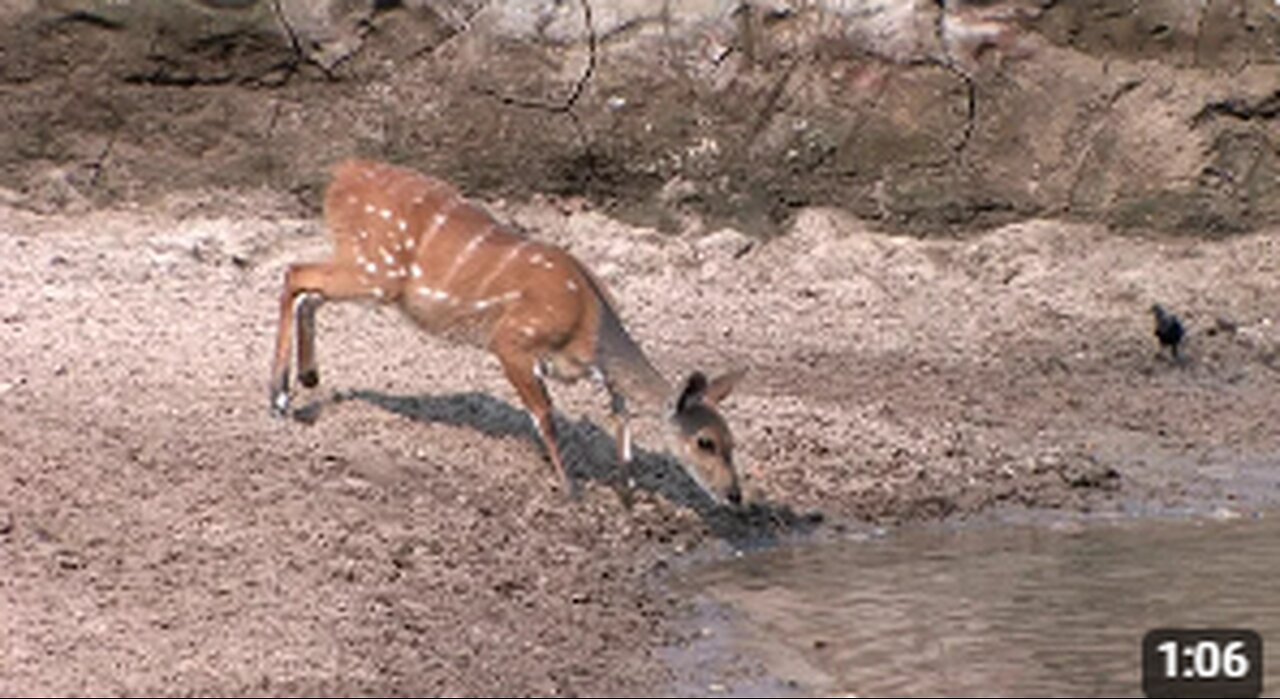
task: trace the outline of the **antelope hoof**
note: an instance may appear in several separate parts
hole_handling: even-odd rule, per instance
[[[272,411],[277,417],[283,417],[287,416],[290,403],[290,399],[289,394],[285,391],[277,391],[273,396],[271,401]]]
[[[314,388],[319,385],[320,380],[318,372],[318,369],[311,369],[299,373],[298,380],[301,385],[307,388]]]
[[[628,484],[621,484],[616,487],[615,492],[620,502],[627,511],[632,511],[634,507],[635,496],[634,495],[634,483]]]

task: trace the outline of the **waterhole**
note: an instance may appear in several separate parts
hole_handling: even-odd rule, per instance
[[[993,524],[899,530],[887,535],[758,552],[691,571],[680,585],[719,611],[704,636],[719,649],[762,665],[771,682],[752,686],[792,687],[797,693],[840,696],[1141,696],[1140,644],[1144,632],[1155,627],[1242,627],[1257,630],[1264,640],[1264,695],[1280,687],[1280,537],[1280,512],[1223,519],[1147,519],[1052,526]],[[743,693],[752,689],[718,681],[710,685],[715,693]]]

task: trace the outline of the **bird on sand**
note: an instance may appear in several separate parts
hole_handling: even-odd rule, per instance
[[[1166,347],[1170,349],[1173,359],[1179,360],[1179,346],[1185,335],[1185,329],[1178,316],[1170,312],[1159,304],[1153,304],[1151,310],[1156,322],[1154,333],[1158,339],[1162,348]]]

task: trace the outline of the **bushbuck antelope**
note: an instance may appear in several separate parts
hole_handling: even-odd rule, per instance
[[[573,492],[559,452],[544,376],[570,381],[589,374],[601,382],[610,394],[618,457],[628,481],[632,452],[629,422],[632,408],[665,411],[672,438],[670,448],[692,479],[717,503],[741,504],[740,489],[732,458],[734,443],[717,406],[742,375],[738,371],[711,380],[695,371],[678,392],[656,370],[624,328],[604,288],[576,259],[560,248],[532,241],[504,227],[445,182],[387,164],[352,159],[337,166],[325,199],[324,216],[336,250],[330,262],[290,265],[285,275],[270,390],[272,407],[281,416],[289,410],[290,346],[296,344],[299,382],[308,387],[317,386],[314,314],[324,300],[364,299],[397,305],[425,331],[492,350],[532,418],[552,464],[569,492]]]

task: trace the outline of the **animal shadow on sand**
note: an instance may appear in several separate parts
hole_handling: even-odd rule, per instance
[[[763,548],[775,543],[782,535],[810,533],[823,522],[821,512],[798,513],[785,504],[757,501],[737,509],[718,505],[697,487],[674,458],[664,453],[637,448],[634,452],[631,473],[637,491],[646,491],[697,513],[713,535],[739,548]],[[529,440],[543,447],[527,413],[485,393],[471,392],[442,395],[402,396],[367,390],[334,393],[332,399],[316,401],[298,408],[294,418],[305,423],[315,423],[325,404],[353,400],[365,402],[418,422],[471,428],[491,437],[515,437]],[[570,420],[557,413],[555,419],[560,447],[569,478],[575,484],[588,481],[601,483],[615,490],[623,501],[629,504],[632,496],[622,479],[613,435],[586,419]]]

